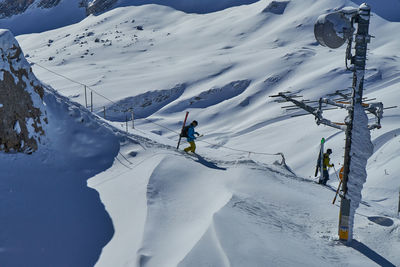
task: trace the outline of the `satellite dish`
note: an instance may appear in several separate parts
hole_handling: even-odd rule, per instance
[[[352,35],[354,30],[349,19],[341,12],[335,12],[322,15],[318,18],[314,26],[314,34],[316,39],[322,46],[326,46],[330,48],[338,48],[344,44],[348,38]]]

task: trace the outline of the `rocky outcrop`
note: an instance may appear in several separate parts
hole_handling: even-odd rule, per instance
[[[41,142],[45,136],[45,126],[47,123],[43,101],[44,91],[43,87],[34,75],[30,66],[24,57],[20,47],[11,32],[7,30],[0,30],[0,151],[11,152],[20,152],[31,153],[37,150]]]
[[[119,0],[92,0],[87,6],[86,11],[87,15],[92,14],[98,14],[103,12],[107,10],[112,8],[118,1]]]
[[[36,1],[34,0],[4,0],[4,1],[0,3],[0,18],[4,18],[23,13]],[[58,5],[59,4],[61,0],[40,0],[37,4],[38,7],[43,8],[51,8]]]
[[[42,0],[38,3],[38,7],[45,8],[51,8],[57,6],[60,2],[62,0]]]
[[[27,9],[32,7],[48,9],[52,8],[60,4],[62,0],[5,0],[0,3],[0,19],[3,18],[11,17],[11,16],[24,13]],[[119,0],[81,0],[79,3],[79,7],[87,9],[86,10],[87,15],[94,14],[98,14],[106,11],[112,8]],[[63,1],[69,1],[65,0]]]
[[[10,16],[23,13],[34,1],[35,0],[4,0],[4,1],[0,3],[0,18],[10,17]]]

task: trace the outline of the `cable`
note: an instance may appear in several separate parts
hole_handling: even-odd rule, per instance
[[[149,119],[144,118],[144,120],[145,120],[151,123],[163,128],[169,130],[167,131],[173,132],[179,135],[180,133],[176,131],[162,125],[154,122]]]
[[[72,79],[64,75],[60,74],[41,65],[30,60],[26,60],[30,63],[38,66],[58,76],[68,80],[74,83],[84,86],[101,97],[105,99],[111,103],[122,108],[123,109],[118,111],[123,112],[125,113],[127,111],[121,105],[101,94],[89,86],[85,84],[78,81]],[[260,155],[276,156],[278,155],[282,156],[283,161],[284,157],[283,153],[269,153],[250,151],[238,149],[233,148],[222,145],[214,144],[211,143],[203,140],[199,140],[197,141],[202,142],[208,144],[212,146],[221,147],[230,150],[244,153]],[[169,131],[179,135],[180,133],[174,130],[152,121],[150,119],[144,118],[144,120],[148,122],[163,128]],[[128,160],[120,153],[124,158],[126,160],[131,164],[133,164]]]
[[[28,60],[26,60],[30,63],[38,66],[58,76],[68,80],[74,83],[84,86],[99,96],[116,105],[124,109],[121,105],[108,98],[95,90],[89,86],[85,84],[78,81],[72,79],[66,76],[49,69],[35,62]],[[122,112],[124,110],[118,110]]]
[[[234,151],[246,153],[252,154],[265,155],[271,155],[269,156],[276,155],[281,155],[281,153],[273,153],[275,154],[269,153],[259,152],[243,150],[233,148],[222,145],[214,144],[208,142],[203,140],[199,140],[199,142],[203,142],[213,146],[224,147],[222,148],[228,149]]]

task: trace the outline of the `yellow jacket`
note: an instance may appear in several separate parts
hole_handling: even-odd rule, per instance
[[[330,162],[329,154],[328,153],[324,153],[323,158],[323,170],[327,170],[327,167],[333,167],[332,163],[331,165]]]

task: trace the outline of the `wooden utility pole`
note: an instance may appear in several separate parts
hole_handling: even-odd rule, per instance
[[[346,131],[346,139],[344,159],[343,185],[342,189],[344,197],[347,192],[347,187],[348,177],[350,170],[351,155],[350,154],[352,144],[351,140],[353,127],[354,113],[354,105],[362,105],[364,76],[366,63],[367,45],[370,41],[369,31],[370,9],[368,5],[364,4],[360,6],[358,14],[355,16],[355,20],[358,24],[357,33],[355,37],[355,54],[350,61],[354,62],[353,73],[353,79],[352,92],[351,107],[348,112],[348,117]]]
[[[84,85],[85,99],[85,107],[88,108],[87,95],[87,89],[86,85]]]
[[[93,91],[91,91],[91,112],[93,112]]]
[[[367,49],[367,45],[370,41],[369,29],[370,13],[370,7],[366,4],[362,4],[359,8],[349,9],[344,9],[320,16],[315,25],[314,31],[317,41],[322,45],[331,48],[338,48],[347,41],[348,45],[346,53],[346,68],[353,72],[353,81],[351,94],[343,93],[338,90],[331,96],[337,96],[341,98],[333,100],[326,98],[322,98],[318,101],[302,100],[297,100],[293,98],[302,97],[290,92],[283,92],[270,97],[279,97],[284,100],[277,100],[277,102],[282,102],[289,101],[295,104],[294,109],[300,108],[306,111],[306,114],[299,114],[294,116],[310,115],[309,114],[315,115],[317,125],[322,124],[338,129],[344,130],[346,137],[344,159],[344,169],[343,173],[341,201],[339,219],[339,238],[344,241],[349,241],[351,233],[350,228],[351,210],[350,199],[346,197],[350,170],[352,145],[352,133],[354,129],[354,110],[360,106],[366,111],[372,114],[376,117],[376,123],[370,126],[367,125],[369,130],[381,127],[380,122],[383,112],[383,104],[379,103],[369,104],[363,103],[363,88]],[[322,116],[323,111],[328,109],[321,104],[330,105],[348,110],[348,115],[343,124],[328,120]],[[354,23],[358,24],[357,31],[355,38],[355,55],[353,56],[351,51],[353,42]],[[351,69],[347,67],[348,59],[352,63]],[[311,106],[312,104],[318,102],[318,106]],[[289,106],[291,111],[293,106]]]
[[[399,190],[399,197],[398,210],[398,216],[400,216],[400,188]]]
[[[134,129],[134,113],[133,108],[131,112],[132,124],[132,129]]]

